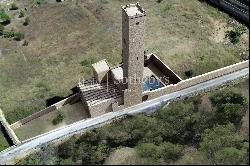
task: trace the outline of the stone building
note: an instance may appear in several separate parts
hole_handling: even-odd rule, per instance
[[[117,111],[146,101],[148,97],[145,92],[153,91],[171,84],[175,84],[181,81],[181,78],[177,75],[154,54],[145,55],[144,46],[144,42],[146,14],[145,10],[137,3],[135,4],[130,4],[122,7],[122,61],[121,65],[114,67],[110,67],[107,61],[105,60],[100,61],[92,65],[93,69],[93,78],[79,83],[79,88],[81,92],[81,100],[91,116],[92,117],[98,116],[105,113],[113,111]]]

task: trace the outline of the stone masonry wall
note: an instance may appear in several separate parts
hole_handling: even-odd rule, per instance
[[[13,130],[20,127],[26,123],[27,123],[46,114],[53,111],[58,109],[62,107],[67,104],[71,103],[73,101],[78,100],[79,97],[80,99],[80,94],[78,93],[76,94],[75,94],[65,99],[50,106],[42,110],[31,115],[16,122],[10,125],[10,126]]]
[[[206,73],[189,79],[183,80],[180,82],[174,85],[172,84],[168,86],[152,91],[147,91],[143,93],[144,97],[146,95],[148,95],[148,100],[152,99],[177,91],[187,88],[200,83],[216,78],[224,75],[229,74],[236,71],[249,67],[249,60],[238,63],[222,68]]]

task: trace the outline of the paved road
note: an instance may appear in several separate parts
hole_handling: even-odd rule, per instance
[[[14,146],[0,153],[0,164],[10,164],[16,157],[27,153],[31,150],[37,147],[42,144],[61,138],[67,135],[72,135],[80,132],[88,128],[93,127],[99,124],[107,122],[115,118],[121,117],[125,115],[132,114],[136,114],[142,112],[150,112],[155,111],[162,106],[170,101],[170,100],[182,97],[191,95],[198,92],[209,88],[218,86],[224,83],[244,76],[248,76],[249,72],[249,68],[245,68],[247,69],[240,70],[236,72],[202,83],[185,89],[180,91],[165,95],[160,97],[140,104],[117,112],[111,112],[98,117],[85,120],[77,122],[72,124],[44,134],[36,137],[25,142],[17,146]]]

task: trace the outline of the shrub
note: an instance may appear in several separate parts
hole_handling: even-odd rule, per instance
[[[11,38],[15,36],[15,33],[12,31],[4,31],[3,33],[3,37],[6,38]]]
[[[248,165],[246,160],[247,156],[247,152],[246,151],[237,149],[233,147],[227,147],[220,150],[215,153],[214,164],[217,165],[243,165],[247,164]]]
[[[52,124],[55,125],[56,125],[62,122],[64,118],[65,117],[61,114],[58,114],[57,117],[52,120]]]
[[[157,3],[160,3],[164,0],[157,0]]]
[[[17,3],[12,3],[10,9],[11,10],[17,10],[18,8],[16,4]]]
[[[165,160],[166,161],[175,161],[179,159],[183,154],[182,155],[183,146],[179,145],[180,144],[175,144],[168,142],[164,142],[158,146],[152,143],[143,143],[136,146],[137,153],[142,157],[146,158],[159,159],[161,158]]]
[[[28,46],[29,42],[26,40],[24,40],[22,46]]]
[[[74,155],[75,141],[74,139],[70,139],[69,141],[63,143],[58,146],[58,155],[60,158],[67,159],[72,156]]]
[[[26,17],[23,24],[25,26],[29,25],[30,21],[29,17]]]
[[[4,9],[0,9],[0,23],[4,25],[9,24],[11,20],[9,16],[5,13]]]
[[[22,41],[20,40],[24,39],[24,33],[18,32],[14,34],[14,40],[18,41]]]
[[[138,144],[140,145],[136,146],[136,150],[138,154],[142,157],[146,158],[159,159],[161,158],[162,150],[160,147],[152,143],[141,143],[143,144]]]
[[[243,26],[239,26],[233,29],[234,30],[229,31],[226,33],[226,37],[228,37],[231,43],[236,44],[239,42],[242,35],[243,34],[246,32],[246,28]]]
[[[185,71],[185,75],[190,78],[191,77],[193,77],[194,73],[193,69],[192,69]]]
[[[183,146],[178,144],[173,144],[169,142],[165,143],[164,143],[160,145],[163,149],[162,154],[162,158],[163,156],[164,160],[168,161],[171,160],[175,161],[179,159],[183,154],[182,152],[183,148]]]
[[[208,158],[214,158],[215,154],[219,151],[226,147],[231,147],[235,148],[240,149],[243,147],[243,138],[237,133],[235,133],[235,127],[231,124],[227,124],[229,125],[220,125],[215,127],[211,129],[206,129],[202,136],[202,141],[200,144],[200,150],[204,151]]]
[[[25,17],[23,16],[25,15],[24,11],[21,10],[19,13],[19,18]]]

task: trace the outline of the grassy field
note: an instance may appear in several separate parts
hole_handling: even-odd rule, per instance
[[[25,33],[25,40],[29,41],[29,46],[21,46],[21,43],[13,40],[0,37],[0,104],[5,113],[7,120],[11,123],[41,109],[46,107],[46,100],[54,96],[66,96],[71,93],[70,89],[76,85],[80,77],[89,77],[91,73],[90,63],[106,58],[111,65],[118,64],[121,60],[121,12],[120,6],[135,1],[119,0],[90,0],[80,1],[80,0],[57,3],[54,1],[45,1],[40,5],[36,5],[33,0],[16,0],[18,10],[6,12],[12,17],[12,23],[4,27],[9,30],[21,31]],[[163,0],[160,4],[155,0],[139,0],[140,4],[146,9],[147,13],[145,48],[148,53],[153,52],[182,77],[186,78],[184,73],[186,70],[193,69],[196,75],[203,73],[241,61],[247,57],[243,53],[248,51],[248,32],[242,38],[239,44],[233,45],[225,38],[225,34],[226,30],[231,29],[239,24],[227,15],[208,5],[197,0]],[[23,18],[17,18],[18,12],[26,7],[25,16],[29,16],[31,23],[27,26],[22,26]],[[10,7],[2,4],[3,9]]]

